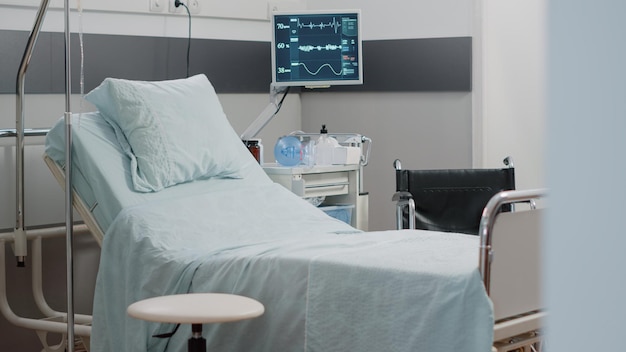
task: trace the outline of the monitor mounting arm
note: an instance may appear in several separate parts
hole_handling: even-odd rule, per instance
[[[288,87],[271,84],[270,87],[270,102],[258,116],[239,137],[243,140],[249,140],[253,138],[269,123],[279,110],[286,92],[287,94]]]

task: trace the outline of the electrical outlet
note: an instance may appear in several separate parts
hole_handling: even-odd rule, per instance
[[[177,0],[167,0],[169,3],[169,12],[172,13],[180,13],[185,9],[181,6],[177,7],[175,5],[175,1]]]
[[[180,0],[181,3],[185,4],[188,8],[190,13],[193,14],[199,14],[200,12],[200,0]],[[184,13],[186,12],[184,8],[185,7],[181,5],[178,7],[175,6],[176,0],[167,0],[169,3],[169,12],[172,13]]]
[[[189,8],[191,13],[194,14],[199,14],[201,9],[200,6],[200,0],[186,0],[188,1],[187,5]]]
[[[165,5],[168,0],[148,0],[149,2],[149,8],[150,12],[163,12]]]

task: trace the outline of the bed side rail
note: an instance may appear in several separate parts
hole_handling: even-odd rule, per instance
[[[516,341],[520,334],[526,334],[536,339],[539,335],[545,313],[541,297],[541,259],[540,254],[542,218],[545,209],[534,209],[534,200],[546,196],[546,190],[510,191],[501,192],[492,198],[484,209],[479,232],[480,238],[480,270],[486,290],[493,303],[494,311],[494,341],[503,341],[507,342]],[[531,203],[530,210],[522,210],[519,206],[515,212],[498,213],[498,209],[503,204],[520,202]]]
[[[492,248],[494,227],[498,217],[505,214],[499,214],[498,211],[503,204],[510,204],[515,203],[528,202],[539,198],[543,198],[547,196],[547,189],[534,189],[530,190],[520,190],[504,191],[499,193],[492,197],[485,207],[482,214],[479,230],[480,242],[479,265],[480,273],[488,295],[490,292],[491,264],[493,260],[494,253]],[[519,211],[508,215],[518,216]]]

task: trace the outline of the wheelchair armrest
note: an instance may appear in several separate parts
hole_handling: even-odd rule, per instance
[[[406,205],[408,208],[408,215],[409,229],[415,229],[415,203],[412,196],[411,192],[400,191],[402,192],[396,192],[392,197],[392,201],[396,201],[396,211],[397,225],[397,229],[403,229],[403,209]]]
[[[396,192],[392,197],[392,201],[398,202],[403,201],[405,201],[409,199],[412,199],[412,194],[409,192],[403,191],[399,191],[401,192]]]

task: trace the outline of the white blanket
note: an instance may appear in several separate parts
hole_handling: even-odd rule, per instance
[[[482,286],[477,268],[478,239],[473,236],[417,231],[397,231],[364,233],[328,216],[278,185],[240,188],[236,191],[217,191],[123,209],[105,235],[95,298],[92,346],[93,351],[185,351],[191,328],[182,325],[171,339],[159,339],[150,336],[174,330],[174,325],[143,322],[126,316],[126,307],[137,300],[160,295],[188,292],[222,292],[240,294],[254,298],[265,304],[266,312],[260,318],[234,323],[205,325],[203,331],[211,351],[360,351],[491,351],[493,321],[491,304]]]

